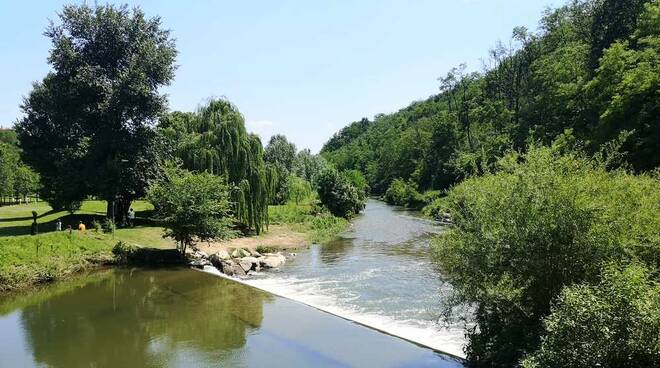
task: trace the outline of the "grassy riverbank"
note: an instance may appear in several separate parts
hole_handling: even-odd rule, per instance
[[[111,249],[119,240],[144,246],[159,248],[170,248],[174,246],[170,239],[162,239],[162,228],[149,223],[148,217],[153,208],[147,201],[137,201],[132,205],[137,214],[136,226],[131,228],[117,228],[114,235],[93,229],[94,221],[101,222],[105,215],[106,202],[102,201],[85,201],[80,209],[72,214],[65,211],[55,211],[45,202],[0,207],[0,292],[28,287],[36,284],[63,279],[72,274],[114,261]],[[87,225],[88,230],[81,234],[76,230],[55,232],[55,223],[59,218],[62,222],[64,230],[69,225],[75,230],[80,220]],[[32,221],[32,211],[36,211],[39,233],[36,237],[29,235]]]
[[[153,206],[144,200],[132,203],[137,215],[135,228],[117,228],[114,235],[95,230],[92,225],[94,221],[101,222],[105,215],[106,202],[100,201],[86,201],[79,210],[72,214],[65,211],[54,211],[46,202],[0,207],[0,292],[28,287],[36,284],[63,279],[72,274],[112,262],[112,248],[120,240],[129,243],[147,247],[166,249],[175,247],[173,241],[162,237],[163,229],[149,220]],[[230,247],[266,247],[274,250],[304,247],[312,243],[324,243],[334,238],[348,226],[348,221],[317,210],[313,205],[288,203],[280,206],[270,206],[270,231],[258,236],[250,236],[234,239],[225,243]],[[62,220],[64,230],[69,225],[75,229],[79,221],[83,221],[89,230],[81,234],[77,230],[54,232],[56,219]],[[38,213],[39,235],[29,236],[33,210]]]
[[[321,211],[313,205],[308,203],[302,204],[297,204],[290,202],[286,204],[277,206],[270,206],[269,213],[270,223],[277,225],[284,225],[288,227],[293,231],[305,234],[307,239],[310,243],[322,244],[333,239],[348,227],[349,223],[346,219],[334,216],[327,212]]]

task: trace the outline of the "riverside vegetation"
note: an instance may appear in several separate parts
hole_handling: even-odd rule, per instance
[[[468,72],[463,64],[440,78],[440,93],[394,113],[352,123],[333,136],[325,145],[320,154],[341,170],[362,170],[373,192],[392,204],[422,209],[426,215],[454,224],[434,241],[434,249],[455,292],[446,313],[459,304],[474,307],[474,326],[467,329],[467,362],[472,367],[652,367],[660,365],[660,297],[659,291],[660,217],[660,179],[658,171],[660,152],[660,68],[660,4],[654,1],[581,0],[545,12],[537,34],[517,27],[510,42],[491,49],[482,72]]]
[[[660,4],[652,0],[576,0],[544,13],[537,33],[516,27],[508,44],[499,44],[489,52],[482,71],[471,72],[462,64],[440,78],[440,93],[393,113],[351,123],[332,137],[317,156],[298,149],[282,135],[273,136],[265,147],[257,136],[247,133],[242,115],[230,101],[213,98],[194,112],[168,112],[160,87],[169,84],[174,76],[175,44],[157,18],[147,18],[141,11],[112,6],[67,6],[46,33],[54,45],[49,60],[54,69],[31,91],[23,106],[25,117],[16,124],[17,139],[5,131],[0,137],[0,180],[5,196],[19,197],[36,191],[51,204],[42,219],[85,215],[89,204],[106,207],[91,214],[96,219],[124,217],[137,199],[148,197],[154,209],[137,217],[147,220],[135,228],[117,229],[114,239],[105,233],[20,235],[29,231],[29,206],[23,205],[1,222],[0,281],[5,289],[56,278],[102,260],[90,260],[109,251],[118,240],[152,246],[164,228],[182,252],[199,240],[266,235],[270,227],[283,225],[308,233],[310,240],[327,240],[346,226],[347,220],[362,210],[368,195],[382,196],[388,203],[421,209],[429,216],[452,224],[432,242],[445,278],[454,290],[444,315],[450,318],[453,306],[468,306],[474,311],[467,329],[467,365],[477,367],[660,367],[660,177],[658,171],[660,152]]]

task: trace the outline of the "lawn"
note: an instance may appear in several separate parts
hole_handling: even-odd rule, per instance
[[[116,229],[114,234],[95,230],[92,225],[94,221],[102,222],[105,217],[106,202],[91,200],[83,203],[81,209],[71,214],[65,211],[55,211],[45,202],[41,202],[0,207],[0,291],[13,289],[42,282],[64,278],[68,275],[111,260],[111,249],[119,240],[146,247],[165,248],[173,248],[175,243],[162,237],[163,229],[151,223],[148,217],[153,209],[150,203],[143,201],[135,201],[132,206],[136,212],[136,227]],[[57,219],[61,220],[65,230],[69,224],[75,230],[80,220],[85,223],[88,230],[81,234],[77,230],[56,232],[55,223]],[[37,212],[39,235],[30,236],[33,210]]]
[[[41,202],[0,207],[0,237],[11,236],[29,235],[32,222],[32,210],[37,211],[37,218],[39,234],[54,232],[56,219],[61,219],[63,231],[70,225],[73,229],[77,229],[79,221],[84,222],[88,230],[93,230],[93,221],[101,222],[105,219],[106,201],[90,200],[84,202],[80,209],[72,214],[66,211],[55,211],[45,202]],[[115,239],[150,247],[167,248],[175,246],[171,240],[162,238],[162,228],[152,224],[149,217],[154,208],[148,201],[134,201],[132,207],[136,212],[135,228],[116,228]]]

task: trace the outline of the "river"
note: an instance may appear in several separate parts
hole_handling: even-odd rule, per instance
[[[371,200],[364,213],[356,218],[351,229],[340,239],[325,246],[315,246],[301,252],[277,272],[270,272],[246,281],[247,285],[189,269],[109,269],[21,294],[0,297],[0,367],[262,367],[462,367],[461,361],[435,350],[459,354],[463,331],[457,326],[447,328],[438,323],[438,312],[446,287],[428,250],[428,238],[442,229],[410,212],[402,211]],[[417,343],[394,337],[389,334],[399,336]]]
[[[464,325],[457,323],[447,325],[439,319],[443,299],[449,293],[449,286],[443,279],[438,265],[429,249],[429,243],[432,237],[444,229],[436,223],[422,218],[418,212],[390,206],[380,201],[369,200],[364,211],[352,221],[351,229],[334,241],[322,246],[316,245],[298,254],[277,272],[269,272],[247,281],[251,285],[389,333],[458,356],[463,356]]]

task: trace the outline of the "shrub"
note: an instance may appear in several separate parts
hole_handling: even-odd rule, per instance
[[[579,283],[592,284],[598,282],[603,262],[636,259],[657,270],[660,247],[660,195],[658,179],[646,175],[634,176],[622,171],[609,172],[590,161],[572,153],[560,154],[556,148],[531,148],[524,156],[509,155],[499,162],[500,172],[466,180],[449,192],[446,202],[455,226],[436,240],[435,245],[446,273],[455,290],[455,302],[475,305],[474,317],[478,327],[468,332],[467,358],[476,366],[515,366],[524,354],[538,348],[543,330],[542,319],[549,314],[552,303],[564,287]]]
[[[120,241],[113,247],[112,252],[120,263],[127,263],[130,258],[138,249],[138,247],[134,245],[121,241]]]
[[[601,282],[595,286],[577,285],[564,289],[552,313],[544,322],[546,334],[539,349],[524,360],[523,366],[527,368],[546,367],[613,368],[660,367],[660,284],[652,280],[648,269],[634,265],[622,269],[618,267],[611,266],[605,271]]]
[[[165,171],[165,177],[152,185],[149,190],[148,197],[155,208],[156,219],[166,228],[165,236],[173,238],[177,243],[177,248],[185,255],[186,248],[196,240],[202,241],[217,238],[225,238],[230,236],[231,214],[228,188],[223,178],[206,172],[200,173],[193,173],[176,167],[168,166]]]
[[[423,195],[418,192],[415,184],[411,181],[406,182],[402,179],[395,179],[385,193],[384,198],[387,203],[393,205],[404,206],[410,208],[421,208],[425,202]]]
[[[100,222],[95,219],[94,219],[91,224],[92,229],[97,233],[101,233],[102,231],[102,226]]]
[[[318,182],[318,193],[321,201],[333,215],[342,217],[349,218],[358,213],[364,208],[366,199],[363,193],[354,186],[343,176],[338,173],[335,169],[327,168],[319,175]]]

